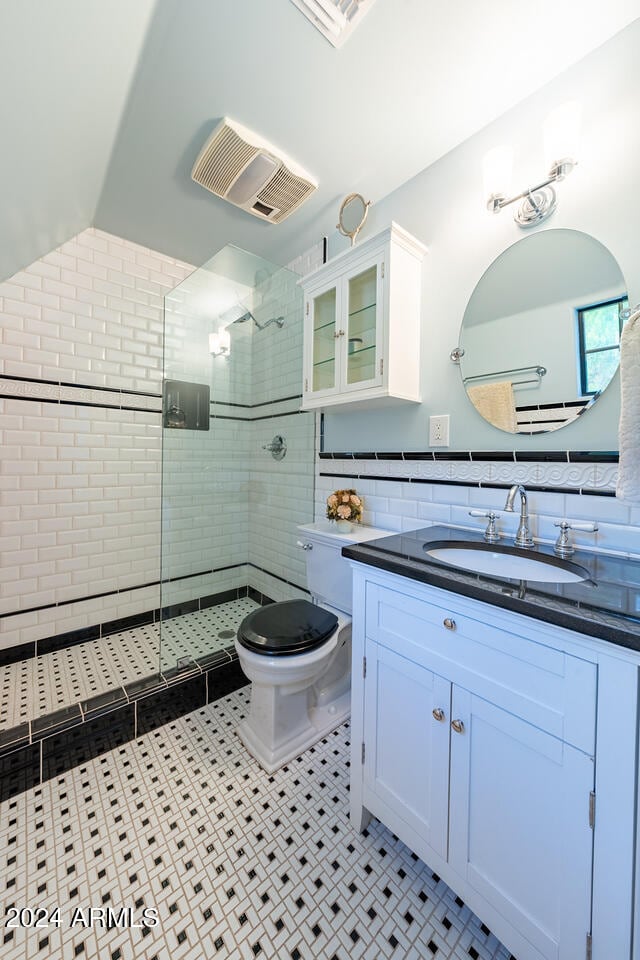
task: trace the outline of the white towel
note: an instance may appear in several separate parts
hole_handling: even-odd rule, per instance
[[[621,397],[619,431],[619,464],[616,497],[631,502],[640,503],[640,310],[636,310],[629,318],[623,328],[620,343],[620,379]]]
[[[490,423],[500,429],[510,433],[517,433],[516,414],[512,381],[497,381],[468,387],[467,391],[469,398],[480,414]]]

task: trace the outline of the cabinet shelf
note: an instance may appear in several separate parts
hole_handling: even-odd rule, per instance
[[[374,302],[350,312],[348,314],[349,319],[357,316],[363,313],[368,310],[375,309],[377,305],[375,301]]]
[[[361,348],[348,353],[348,360],[350,365],[353,363],[360,363],[364,361],[371,360],[372,356],[375,358],[375,351],[376,349],[375,344],[367,347]],[[354,359],[355,358],[362,358],[362,360]]]
[[[324,330],[331,329],[335,329],[336,323],[335,318],[330,321],[321,324],[317,326],[314,326],[313,330],[314,334],[318,333]]]
[[[335,357],[332,357],[325,360],[313,362],[313,368],[315,369],[325,367],[330,364],[335,364]]]

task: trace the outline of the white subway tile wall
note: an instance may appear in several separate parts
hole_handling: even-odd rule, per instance
[[[297,545],[298,535],[297,524],[312,522],[313,512],[314,415],[309,412],[255,421],[250,424],[251,436],[251,468],[249,484],[249,560],[257,569],[251,579],[252,585],[275,600],[292,599],[300,595],[290,584],[306,585],[305,555]],[[275,435],[282,435],[287,443],[287,452],[284,460],[276,461],[263,447]],[[275,575],[266,579],[257,576],[261,569]],[[271,583],[271,590],[265,585]]]
[[[260,323],[282,315],[285,324],[258,331],[251,323],[232,327],[232,358],[212,360],[192,332],[203,317],[190,311],[187,284],[170,297],[166,328],[167,375],[211,383],[214,417],[210,432],[166,432],[162,477],[161,389],[163,372],[163,297],[191,275],[194,267],[91,227],[0,285],[0,649],[33,641],[248,584],[277,599],[298,595],[305,583],[304,566],[295,545],[295,524],[311,519],[313,499],[313,416],[296,414],[298,400],[271,403],[300,393],[302,338],[301,297],[294,278],[283,269],[265,281],[255,313]],[[322,244],[318,244],[289,265],[303,274],[322,263]],[[288,456],[277,464],[262,447],[277,432],[287,436]],[[160,592],[159,576],[172,579]]]
[[[91,227],[0,285],[0,504],[0,614],[11,614],[0,619],[0,649],[155,608],[159,601],[158,586],[130,589],[158,581],[160,569],[160,471],[161,449],[160,394],[162,375],[163,296],[194,269],[189,265]]]
[[[317,460],[315,518],[325,517],[326,497],[334,490],[343,486],[354,487],[364,498],[364,522],[391,531],[409,530],[440,523],[473,530],[483,530],[487,520],[469,517],[469,509],[493,510],[499,514],[498,527],[506,536],[515,536],[520,512],[504,512],[506,489],[465,485],[473,483],[521,484],[567,488],[567,492],[529,490],[528,497],[531,529],[535,538],[545,543],[553,543],[559,534],[554,522],[565,518],[579,521],[592,520],[598,523],[597,533],[574,531],[572,535],[576,545],[587,549],[640,558],[640,510],[610,496],[597,495],[615,490],[616,467],[609,463],[490,462],[399,460]],[[366,474],[390,478],[381,480],[367,478]]]

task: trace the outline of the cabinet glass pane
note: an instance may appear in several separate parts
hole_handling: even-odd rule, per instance
[[[347,383],[351,384],[374,379],[376,371],[376,345],[375,341],[377,312],[376,296],[377,290],[377,264],[348,280],[348,307],[347,330],[348,343],[347,366]]]
[[[335,337],[336,329],[336,288],[334,287],[314,298],[313,305],[313,316],[314,320],[312,358],[313,368],[312,387],[313,391],[329,389],[335,386],[335,357],[336,341]]]

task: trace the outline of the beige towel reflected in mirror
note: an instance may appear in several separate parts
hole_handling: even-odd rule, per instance
[[[511,433],[517,433],[517,425],[513,385],[511,381],[501,381],[469,386],[467,390],[468,396],[478,412],[489,422],[498,428]]]

